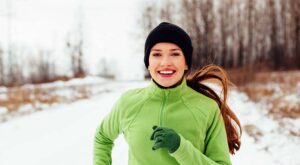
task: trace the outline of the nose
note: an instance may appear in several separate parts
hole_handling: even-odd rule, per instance
[[[160,66],[167,66],[171,64],[171,60],[170,60],[169,56],[164,56],[162,59],[160,64],[162,65]]]

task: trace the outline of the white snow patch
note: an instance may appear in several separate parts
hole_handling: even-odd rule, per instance
[[[0,107],[0,115],[3,115],[7,113],[8,111],[6,107]]]

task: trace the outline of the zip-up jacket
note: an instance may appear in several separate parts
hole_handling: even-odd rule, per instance
[[[160,88],[152,80],[148,87],[130,90],[124,93],[118,100],[113,107],[111,112],[105,117],[96,131],[94,142],[94,165],[108,165],[112,164],[111,153],[114,141],[120,133],[123,133],[129,149],[128,162],[129,165],[174,165],[178,164],[183,165],[214,165],[221,164],[226,165],[231,164],[225,128],[223,120],[220,111],[216,102],[208,97],[187,86],[185,78],[181,84],[174,88],[164,89]],[[181,140],[179,148],[174,153],[169,153],[167,149],[163,148],[154,151],[152,148],[154,141],[149,140],[153,131],[152,128],[155,124],[164,127],[171,128],[179,134]]]

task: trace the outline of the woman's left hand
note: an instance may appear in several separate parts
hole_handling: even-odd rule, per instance
[[[153,126],[153,132],[150,139],[155,141],[155,142],[152,148],[154,150],[161,148],[165,148],[169,150],[170,153],[172,153],[176,151],[179,148],[180,144],[180,136],[172,129],[163,127]]]

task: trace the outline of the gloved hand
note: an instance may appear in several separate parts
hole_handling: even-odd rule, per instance
[[[154,150],[161,148],[165,148],[169,150],[170,153],[172,153],[176,151],[179,147],[180,143],[180,136],[172,129],[163,127],[153,126],[153,130],[154,130],[151,136],[151,140],[154,140],[155,142],[152,148]]]

